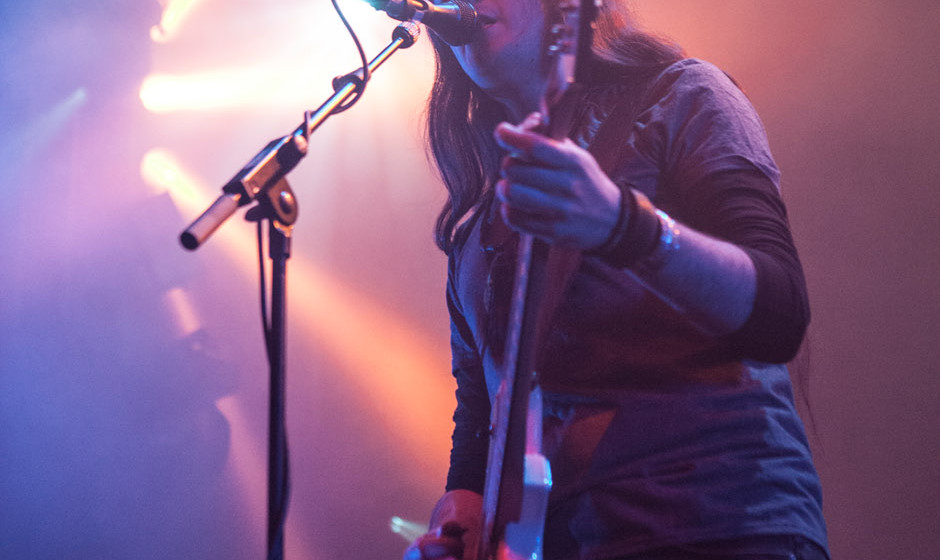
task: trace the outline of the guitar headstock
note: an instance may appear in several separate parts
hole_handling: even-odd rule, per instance
[[[557,107],[573,85],[584,82],[585,66],[591,54],[594,21],[596,16],[599,0],[558,0],[556,7],[558,20],[551,26],[547,49],[547,55],[551,64],[548,85],[545,98],[546,105],[550,109]],[[564,126],[560,123],[553,123],[550,128],[557,131]]]

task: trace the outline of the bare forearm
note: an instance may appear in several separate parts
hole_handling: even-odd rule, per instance
[[[756,275],[754,265],[746,253],[733,244],[710,237],[684,225],[677,223],[675,227],[679,231],[677,248],[665,252],[657,266],[636,266],[630,270],[641,282],[681,312],[687,314],[691,320],[706,332],[713,335],[723,335],[733,332],[745,324],[753,308],[756,294]]]

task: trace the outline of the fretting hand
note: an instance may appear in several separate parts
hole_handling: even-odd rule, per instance
[[[561,246],[583,250],[595,249],[606,241],[617,221],[621,194],[619,190],[601,169],[592,155],[569,139],[555,140],[535,132],[541,121],[540,114],[532,113],[519,125],[501,123],[496,129],[494,135],[499,145],[510,153],[502,159],[500,180],[494,185],[503,218],[511,228]]]

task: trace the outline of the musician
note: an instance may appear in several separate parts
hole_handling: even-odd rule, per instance
[[[590,559],[785,558],[805,560],[828,559],[819,482],[793,401],[786,363],[798,352],[809,318],[806,287],[779,192],[779,177],[761,123],[744,94],[727,76],[707,62],[683,58],[680,48],[638,30],[622,2],[605,0],[598,18],[588,84],[570,107],[575,116],[568,139],[554,140],[537,132],[546,118],[538,114],[548,81],[545,42],[556,14],[549,0],[480,0],[475,6],[485,26],[470,45],[453,48],[436,39],[437,75],[428,106],[428,139],[450,197],[436,223],[436,241],[449,258],[447,300],[452,322],[452,354],[458,401],[446,492],[432,514],[430,532],[410,546],[406,558],[475,558],[480,535],[491,393],[497,385],[518,231],[555,245],[584,252],[543,345],[539,374],[544,397],[543,451],[550,461],[554,480],[544,532],[544,557],[548,560]]]

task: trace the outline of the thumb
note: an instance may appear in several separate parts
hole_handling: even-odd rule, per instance
[[[494,132],[494,137],[500,147],[518,157],[528,158],[532,156],[532,151],[536,144],[544,141],[544,137],[535,131],[542,123],[542,115],[536,112],[529,114],[518,126],[505,122],[498,124]]]

